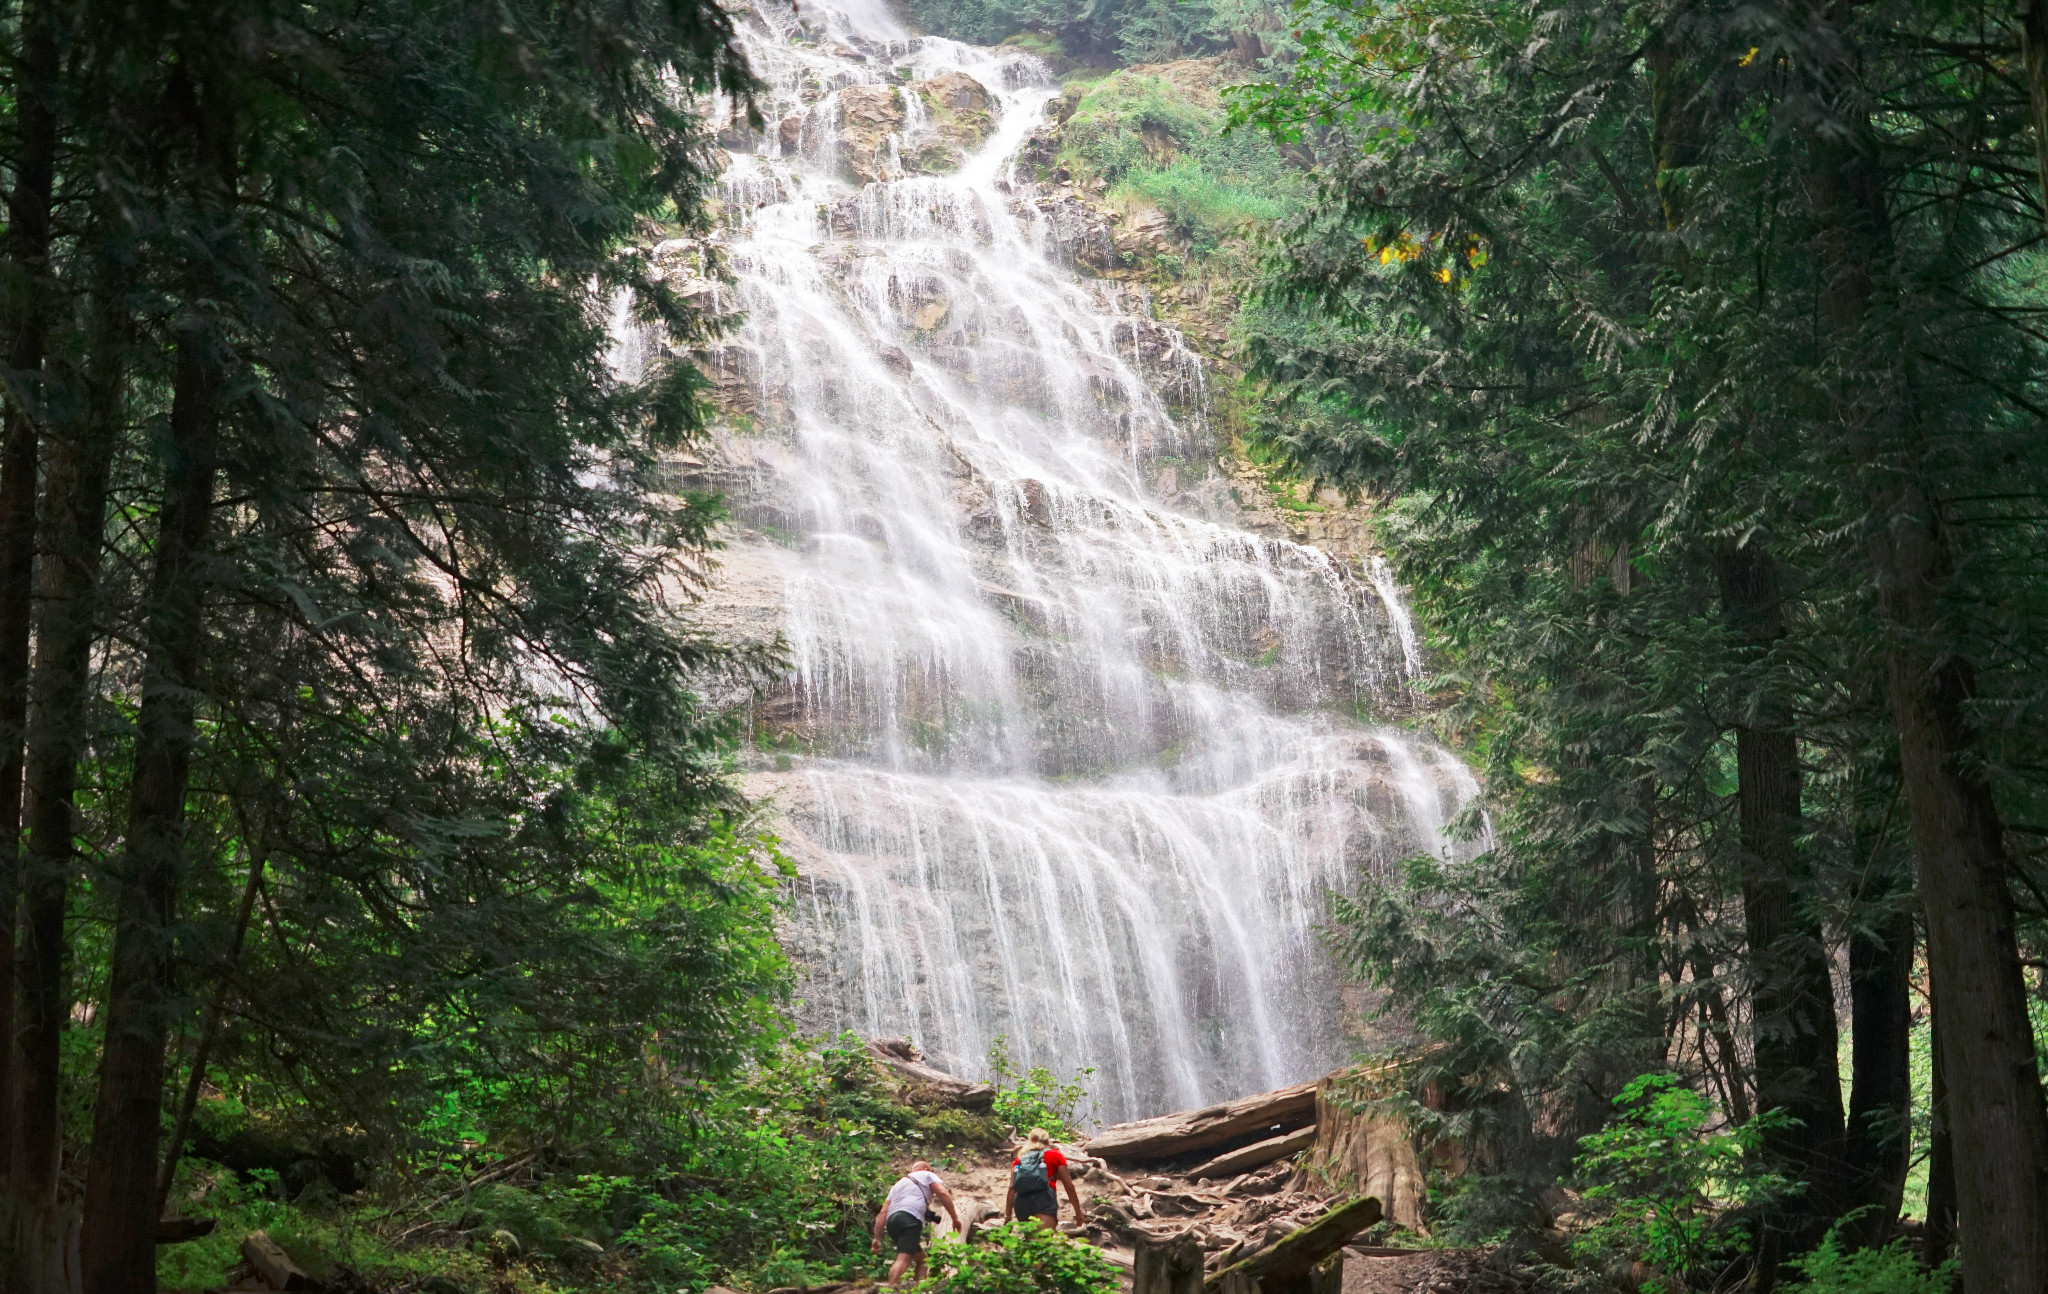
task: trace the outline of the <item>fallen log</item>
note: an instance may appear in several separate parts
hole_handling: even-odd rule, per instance
[[[899,1080],[898,1098],[911,1105],[930,1105],[984,1113],[992,1109],[996,1093],[993,1085],[973,1083],[948,1074],[926,1063],[923,1056],[906,1038],[874,1039],[868,1045],[869,1055],[887,1072]]]
[[[162,1245],[183,1243],[209,1236],[217,1228],[217,1219],[208,1217],[171,1217],[159,1219],[156,1230],[155,1244]]]
[[[961,1226],[961,1239],[963,1243],[971,1244],[985,1224],[989,1224],[993,1218],[999,1221],[997,1208],[976,1199],[968,1198],[960,1201],[958,1205],[958,1213]]]
[[[1119,1161],[1163,1159],[1213,1147],[1251,1134],[1292,1131],[1314,1122],[1317,1083],[1310,1082],[1198,1110],[1180,1112],[1107,1127],[1085,1144],[1093,1157]]]
[[[1352,1237],[1382,1219],[1380,1201],[1369,1196],[1352,1200],[1217,1273],[1204,1284],[1204,1294],[1334,1294],[1341,1287],[1342,1261],[1339,1253]]]
[[[1317,1139],[1317,1124],[1224,1153],[1190,1171],[1188,1175],[1195,1180],[1231,1178],[1278,1159],[1290,1156],[1310,1147]]]
[[[285,1250],[264,1231],[258,1230],[245,1237],[240,1246],[241,1255],[254,1271],[276,1291],[304,1291],[320,1289],[320,1283],[296,1263]]]

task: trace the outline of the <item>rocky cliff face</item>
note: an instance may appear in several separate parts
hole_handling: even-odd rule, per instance
[[[863,185],[911,176],[951,174],[989,137],[995,126],[996,105],[983,84],[961,71],[948,71],[929,79],[901,85],[853,85],[839,91],[838,159],[843,176],[852,183]],[[781,123],[785,155],[797,152],[805,117],[793,114]]]
[[[1219,379],[1207,392],[1225,429],[1258,393],[1237,389],[1245,374],[1232,328],[1239,308],[1254,284],[1256,252],[1242,240],[1201,252],[1162,209],[1139,201],[1113,199],[1106,184],[1078,173],[1062,160],[1071,153],[1067,133],[1087,95],[1084,86],[1069,85],[1020,148],[1019,161],[1040,181],[1027,200],[1051,229],[1072,269],[1084,275],[1128,284],[1146,295],[1149,317],[1177,333]],[[1343,562],[1362,567],[1378,555],[1371,500],[1350,501],[1334,490],[1289,480],[1246,458],[1233,437],[1218,461],[1229,496],[1254,532],[1313,545]],[[1159,78],[1199,108],[1220,110],[1222,89],[1230,83],[1231,63],[1212,57],[1128,68],[1128,75]],[[1154,486],[1169,500],[1200,486],[1208,474],[1169,467],[1160,472]],[[1140,144],[1151,161],[1168,162],[1180,151],[1173,137],[1156,129],[1140,129]]]

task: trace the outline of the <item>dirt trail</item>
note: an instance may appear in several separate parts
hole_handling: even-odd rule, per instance
[[[1193,1181],[1185,1175],[1142,1168],[1116,1168],[1073,1145],[1061,1145],[1072,1164],[1087,1220],[1076,1226],[1063,1190],[1060,1194],[1063,1232],[1097,1245],[1129,1277],[1136,1247],[1191,1235],[1205,1252],[1205,1271],[1210,1274],[1321,1216],[1332,1204],[1332,1196],[1309,1185],[1292,1161],[1277,1163],[1229,1182]],[[1495,1252],[1477,1249],[1404,1250],[1358,1243],[1346,1249],[1342,1294],[1521,1294],[1532,1286]],[[985,1216],[985,1225],[1000,1221],[1014,1150],[961,1152],[934,1164],[961,1207],[963,1218]],[[958,1239],[949,1221],[942,1220],[933,1230],[945,1243]]]

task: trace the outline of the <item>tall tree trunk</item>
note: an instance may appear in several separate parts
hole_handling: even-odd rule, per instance
[[[1950,1257],[1955,1242],[1957,1211],[1954,1146],[1950,1120],[1942,1038],[1940,989],[1930,974],[1929,979],[1930,1023],[1932,1071],[1929,1104],[1931,1120],[1927,1196],[1923,1257],[1928,1267],[1937,1267]]]
[[[166,1050],[170,1027],[172,927],[184,864],[185,802],[196,735],[194,698],[205,631],[203,608],[205,549],[216,479],[224,363],[213,328],[194,319],[179,330],[164,493],[148,602],[141,698],[125,848],[116,866],[116,920],[106,996],[106,1021],[84,1212],[85,1294],[122,1294],[154,1288],[156,1191]]]
[[[1910,1157],[1911,1074],[1910,1069],[1910,984],[1915,926],[1911,912],[1901,909],[1886,915],[1875,930],[1855,930],[1850,936],[1849,961],[1852,1025],[1852,1075],[1841,1209],[1869,1208],[1855,1223],[1859,1241],[1870,1246],[1888,1241],[1897,1219]]]
[[[2048,0],[2020,0],[2019,15],[2024,68],[2029,90],[2030,116],[2037,166],[2037,197],[2043,206],[2044,216],[2048,216]]]
[[[1939,1017],[1965,1283],[1971,1294],[2037,1294],[2048,1287],[2048,1112],[2039,1083],[2017,943],[2002,825],[1991,790],[1975,766],[1967,710],[1975,687],[1971,664],[1953,650],[1941,603],[1954,566],[1939,505],[1939,467],[1927,453],[1913,402],[1912,349],[1877,308],[1891,241],[1886,172],[1855,62],[1856,50],[1827,3],[1804,0],[1799,21],[1835,38],[1812,42],[1829,60],[1804,74],[1813,96],[1807,174],[1815,254],[1823,272],[1818,310],[1827,345],[1848,375],[1833,403],[1842,438],[1874,472],[1869,484],[1874,534],[1867,551],[1886,624],[1886,693],[1895,733]]]
[[[79,760],[86,746],[91,663],[111,461],[122,427],[129,329],[126,302],[109,293],[101,301],[81,385],[86,391],[83,414],[51,437],[43,516],[35,668],[27,760],[27,817],[21,970],[22,1138],[17,1142],[14,1175],[24,1207],[14,1242],[26,1291],[51,1292],[78,1288],[78,1218],[58,1197],[61,1160],[60,1065],[69,1005],[65,924],[74,856],[74,798]]]
[[[57,129],[54,100],[58,59],[51,0],[28,0],[21,14],[22,50],[16,114],[21,135],[16,184],[11,194],[4,264],[8,279],[7,399],[0,437],[0,1168],[11,1164],[18,1131],[15,971],[24,754],[34,576],[40,389],[54,289],[48,270]]]
[[[1817,1241],[1839,1169],[1843,1123],[1837,1054],[1838,1036],[1830,965],[1820,924],[1806,903],[1807,872],[1797,841],[1801,819],[1801,778],[1789,700],[1767,656],[1787,630],[1773,560],[1757,540],[1718,553],[1716,569],[1726,620],[1735,631],[1750,674],[1746,709],[1736,720],[1741,889],[1748,957],[1757,1109],[1783,1109],[1798,1122],[1771,1136],[1768,1145],[1809,1188],[1784,1215],[1768,1219],[1757,1249],[1759,1282],[1768,1289],[1780,1262]]]
[[[1888,685],[1927,932],[1927,956],[1935,984],[1947,1104],[1966,1286],[1974,1294],[2036,1294],[2048,1285],[2048,1110],[2044,1108],[2019,953],[2002,826],[1992,792],[1971,760],[1973,740],[1965,711],[1975,687],[1969,663],[1937,646],[1940,594],[1949,576],[1949,560],[1936,511],[1918,489],[1906,488],[1896,497],[1887,528],[1873,545],[1882,601],[1891,623]]]

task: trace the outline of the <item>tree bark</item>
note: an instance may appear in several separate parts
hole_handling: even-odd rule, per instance
[[[1911,1074],[1910,1069],[1910,982],[1914,944],[1914,922],[1911,912],[1902,908],[1885,915],[1874,931],[1854,930],[1850,936],[1849,959],[1852,1026],[1852,1074],[1845,1157],[1844,1211],[1867,1207],[1854,1226],[1864,1246],[1887,1242],[1895,1227],[1910,1159]]]
[[[1780,1261],[1816,1242],[1833,1194],[1842,1151],[1843,1119],[1837,1055],[1838,1036],[1830,965],[1820,924],[1806,904],[1806,865],[1797,844],[1801,819],[1801,778],[1790,704],[1768,658],[1771,649],[1787,632],[1774,562],[1758,540],[1719,552],[1715,568],[1725,613],[1750,676],[1743,711],[1736,720],[1741,889],[1748,957],[1757,1109],[1783,1109],[1798,1122],[1771,1135],[1766,1145],[1808,1189],[1784,1214],[1767,1219],[1757,1247],[1759,1280],[1768,1289]]]
[[[1888,193],[1880,146],[1860,93],[1853,41],[1815,45],[1833,52],[1804,74],[1815,104],[1806,134],[1813,249],[1822,272],[1818,306],[1828,346],[1850,376],[1832,402],[1843,440],[1872,471],[1870,566],[1886,625],[1886,694],[1895,733],[1937,1007],[1966,1288],[1973,1294],[2035,1294],[2048,1287],[2048,1114],[2039,1084],[2019,958],[2002,825],[1991,790],[1976,767],[1967,711],[1976,682],[1969,661],[1952,650],[1941,602],[1954,568],[1938,500],[1941,484],[1913,406],[1911,347],[1876,310],[1890,243]],[[1829,6],[1808,0],[1802,22],[1840,30]]]
[[[1948,1259],[1954,1247],[1957,1205],[1953,1138],[1950,1123],[1944,1065],[1939,987],[1930,975],[1931,1090],[1929,1100],[1931,1128],[1923,1258],[1928,1267],[1937,1267]]]
[[[157,1190],[165,1060],[170,1026],[172,931],[176,900],[185,865],[185,802],[196,732],[194,699],[205,632],[203,613],[205,547],[215,489],[224,364],[213,329],[195,319],[180,329],[161,515],[148,604],[141,700],[125,847],[115,867],[116,918],[107,989],[106,1023],[85,1200],[85,1294],[122,1294],[154,1287]]]
[[[1086,1143],[1090,1155],[1121,1162],[1163,1159],[1240,1140],[1250,1141],[1315,1123],[1317,1082],[1311,1081],[1273,1092],[1253,1095],[1222,1105],[1131,1122],[1106,1128]]]
[[[2024,69],[2029,91],[2030,118],[2037,164],[2037,196],[2042,204],[2044,217],[2048,217],[2048,0],[2021,0],[2019,13]]]
[[[62,1049],[70,1005],[66,919],[74,857],[74,794],[79,760],[86,745],[91,662],[111,460],[120,436],[130,324],[117,287],[108,283],[99,294],[84,372],[69,378],[84,391],[82,415],[59,426],[50,437],[37,580],[36,654],[27,745],[20,979],[20,1134],[12,1168],[20,1210],[11,1238],[21,1262],[21,1291],[72,1291],[79,1286],[78,1217],[59,1198],[63,1145],[59,1108]]]
[[[1892,622],[1887,681],[1927,931],[1927,959],[1940,994],[1937,1005],[1947,1112],[1955,1157],[1954,1177],[1966,1286],[1973,1294],[2030,1294],[2048,1288],[2048,1111],[2044,1109],[2017,941],[2002,824],[1990,789],[1972,763],[1973,738],[1965,712],[1975,684],[1969,663],[1932,645],[1939,622],[1938,599],[1950,573],[1936,512],[1918,489],[1902,489],[1873,553],[1884,607]]]
[[[0,1168],[12,1163],[17,1136],[16,977],[15,973],[23,779],[33,594],[41,383],[53,291],[48,270],[57,129],[54,99],[58,59],[51,0],[28,0],[21,13],[22,55],[16,114],[21,134],[16,186],[10,195],[5,268],[9,277],[7,379],[4,422],[0,422]]]

